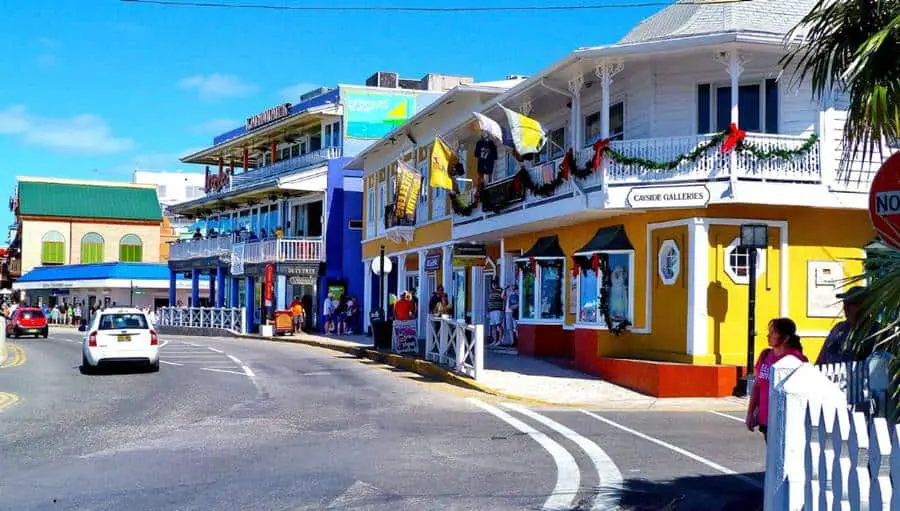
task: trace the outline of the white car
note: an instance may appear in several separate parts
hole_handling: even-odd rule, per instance
[[[159,337],[145,313],[135,308],[113,308],[100,311],[94,314],[89,324],[78,329],[84,333],[82,344],[83,359],[82,364],[84,369],[89,370],[103,364],[129,362],[147,364],[152,372],[159,371]]]

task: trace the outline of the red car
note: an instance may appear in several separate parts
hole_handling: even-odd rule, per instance
[[[18,307],[12,314],[10,318],[7,322],[6,332],[8,337],[18,338],[24,335],[32,335],[39,337],[47,338],[49,332],[47,318],[40,308]]]

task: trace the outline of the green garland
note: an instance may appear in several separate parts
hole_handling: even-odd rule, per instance
[[[684,162],[694,162],[711,150],[722,145],[730,137],[738,135],[729,128],[713,135],[709,140],[689,152],[667,161],[657,161],[641,157],[627,156],[608,145],[601,147],[602,155],[621,165],[637,166],[649,171],[671,171]],[[582,166],[578,166],[571,148],[566,154],[553,181],[539,185],[534,182],[523,166],[514,178],[531,193],[543,197],[549,197],[569,178],[561,171],[565,164],[568,168],[568,174],[577,179],[585,179],[594,173],[593,158]],[[797,149],[763,149],[743,138],[739,139],[734,147],[737,153],[748,153],[760,160],[771,160],[776,158],[787,160],[809,152],[818,140],[817,134],[813,134]],[[485,200],[484,186],[480,185],[474,201],[470,204],[463,203],[456,194],[452,194],[452,206],[455,214],[468,217],[478,205],[480,195],[482,206],[485,211],[496,212],[503,208],[503,204],[492,204]]]

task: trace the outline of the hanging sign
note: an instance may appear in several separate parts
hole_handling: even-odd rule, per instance
[[[243,242],[237,242],[232,245],[231,266],[231,272],[232,276],[242,276],[245,270],[244,265],[246,244]]]
[[[403,321],[394,320],[392,327],[392,350],[396,353],[413,353],[418,352],[417,327],[417,320]]]
[[[869,214],[873,226],[883,241],[894,248],[900,249],[900,153],[897,153],[884,162],[872,181],[869,196]]]
[[[286,103],[268,109],[262,112],[247,118],[245,127],[248,131],[253,130],[267,124],[281,119],[288,116],[290,112],[291,105],[290,103]]]
[[[274,299],[274,285],[275,269],[273,264],[267,264],[265,270],[264,300],[266,307],[272,307]]]
[[[706,207],[710,199],[710,193],[706,185],[688,185],[686,186],[665,186],[635,187],[630,190],[627,197],[628,204],[632,209],[685,208]]]
[[[229,184],[230,176],[224,169],[220,169],[215,175],[210,172],[209,166],[206,166],[205,175],[205,189],[206,193],[217,192],[221,191]]]
[[[397,175],[398,179],[398,186],[395,210],[398,217],[408,219],[415,219],[417,206],[422,184],[422,175],[410,166],[404,162],[398,161]]]
[[[431,273],[437,272],[440,268],[441,264],[441,256],[440,252],[435,254],[430,254],[426,255],[425,262],[425,271]]]

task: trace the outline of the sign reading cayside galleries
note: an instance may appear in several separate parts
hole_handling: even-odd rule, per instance
[[[662,186],[634,187],[628,192],[627,200],[630,207],[638,209],[644,208],[648,209],[667,208],[702,207],[706,207],[710,198],[710,193],[706,185],[683,185],[681,186]]]

